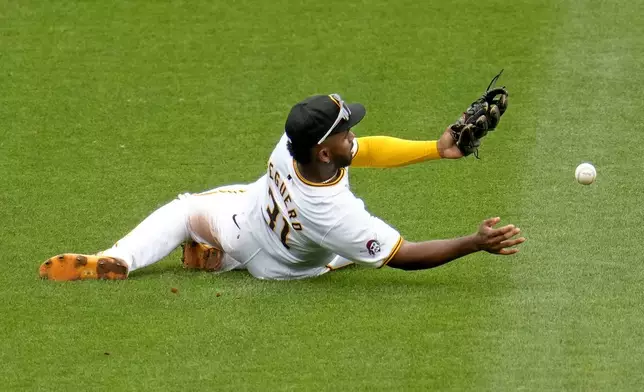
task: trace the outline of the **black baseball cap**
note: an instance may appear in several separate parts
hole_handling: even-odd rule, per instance
[[[353,127],[363,119],[366,113],[365,107],[359,103],[346,104],[337,93],[328,95],[316,95],[308,98],[294,105],[291,110],[287,118],[285,125],[285,132],[293,144],[298,145],[304,145],[312,147],[319,143],[322,139],[331,135],[345,131]],[[349,114],[348,119],[341,118],[339,122],[327,136],[327,134],[340,115],[343,106]]]

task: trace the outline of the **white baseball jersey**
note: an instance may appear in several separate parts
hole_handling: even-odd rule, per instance
[[[312,183],[301,175],[294,160],[287,149],[287,136],[283,135],[270,157],[266,174],[253,185],[254,200],[248,215],[248,224],[253,236],[265,253],[273,259],[294,269],[305,269],[325,266],[337,255],[366,266],[380,267],[386,264],[398,250],[402,242],[400,234],[385,222],[366,211],[363,201],[354,196],[349,187],[348,168],[343,168],[337,178],[328,183]],[[354,155],[358,147],[354,144]]]

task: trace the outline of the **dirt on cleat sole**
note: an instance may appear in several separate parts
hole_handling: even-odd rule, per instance
[[[116,258],[105,256],[74,254],[62,254],[53,257],[45,261],[39,268],[39,274],[41,278],[58,281],[84,280],[89,279],[94,280],[98,279],[119,280],[126,279],[128,274],[128,266],[123,260]]]

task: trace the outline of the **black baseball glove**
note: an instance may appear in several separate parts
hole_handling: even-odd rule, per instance
[[[504,71],[502,70],[491,81],[483,95],[472,103],[455,123],[450,126],[452,137],[465,157],[473,153],[478,159],[478,148],[481,143],[480,139],[487,135],[488,131],[495,129],[506,110],[508,105],[508,91],[503,87],[495,87],[496,82]]]

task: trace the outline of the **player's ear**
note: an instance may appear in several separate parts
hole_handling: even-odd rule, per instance
[[[317,153],[317,157],[320,162],[325,163],[331,163],[332,159],[331,158],[330,151],[328,147],[320,147]]]

